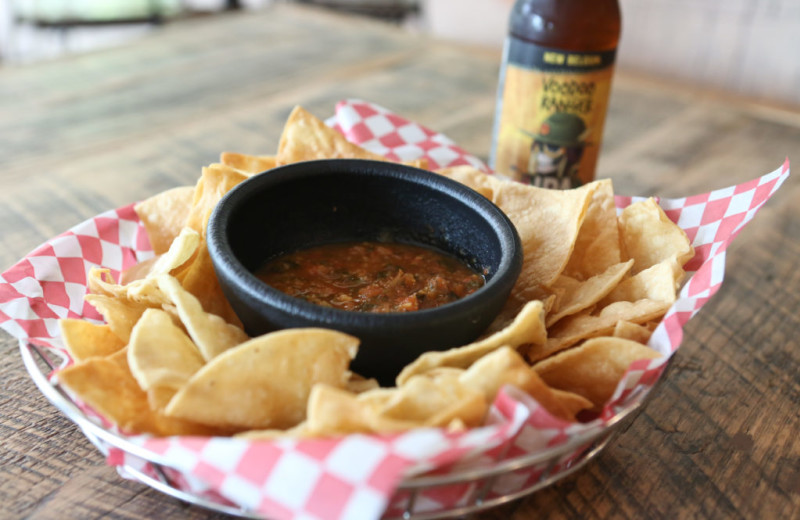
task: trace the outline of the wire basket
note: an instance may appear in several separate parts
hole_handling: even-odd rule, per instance
[[[624,407],[601,429],[587,434],[574,436],[567,442],[556,447],[521,456],[509,457],[503,454],[489,465],[437,475],[422,475],[408,478],[401,482],[390,502],[391,506],[386,519],[419,520],[457,517],[478,512],[504,504],[548,486],[578,470],[599,454],[618,432],[621,424],[632,421],[641,409],[652,387],[639,386],[629,397]],[[157,455],[129,441],[124,437],[99,425],[83,413],[65,391],[56,383],[51,382],[46,375],[63,366],[65,360],[58,350],[40,346],[21,340],[20,349],[24,364],[35,384],[49,401],[79,427],[87,438],[104,456],[108,456],[110,447],[116,448],[141,461],[149,470],[126,465],[119,468],[123,474],[165,494],[191,504],[237,517],[259,519],[261,515],[227,502],[223,499],[217,500],[188,492],[180,488],[171,468]],[[456,490],[467,498],[449,508],[431,508],[430,503],[419,498],[430,492],[446,492]],[[525,483],[514,488],[507,485],[509,480]]]

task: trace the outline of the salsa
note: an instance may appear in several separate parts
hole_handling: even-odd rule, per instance
[[[437,307],[464,297],[483,286],[484,278],[457,259],[426,247],[400,243],[366,242],[347,242],[316,246],[283,255],[269,261],[256,272],[258,278],[281,292],[320,305],[351,311],[374,312],[406,312]]]

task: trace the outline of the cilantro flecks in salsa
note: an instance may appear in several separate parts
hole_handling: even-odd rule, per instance
[[[375,312],[404,312],[432,308],[460,299],[480,288],[484,283],[484,278],[457,259],[431,249],[410,244],[374,242],[349,242],[317,246],[284,255],[267,262],[256,274],[262,281],[286,294],[304,299],[312,303],[352,311]]]

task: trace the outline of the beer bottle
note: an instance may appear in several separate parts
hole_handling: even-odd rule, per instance
[[[541,187],[561,189],[576,187],[593,180],[600,147],[621,23],[618,0],[516,0],[510,15],[509,32],[504,48],[499,83],[490,164],[498,174]]]

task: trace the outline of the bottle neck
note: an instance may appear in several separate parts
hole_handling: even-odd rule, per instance
[[[510,36],[543,46],[575,51],[602,51],[615,49],[619,39],[621,23],[620,9],[617,0],[517,0],[512,9],[509,21],[509,32]]]

